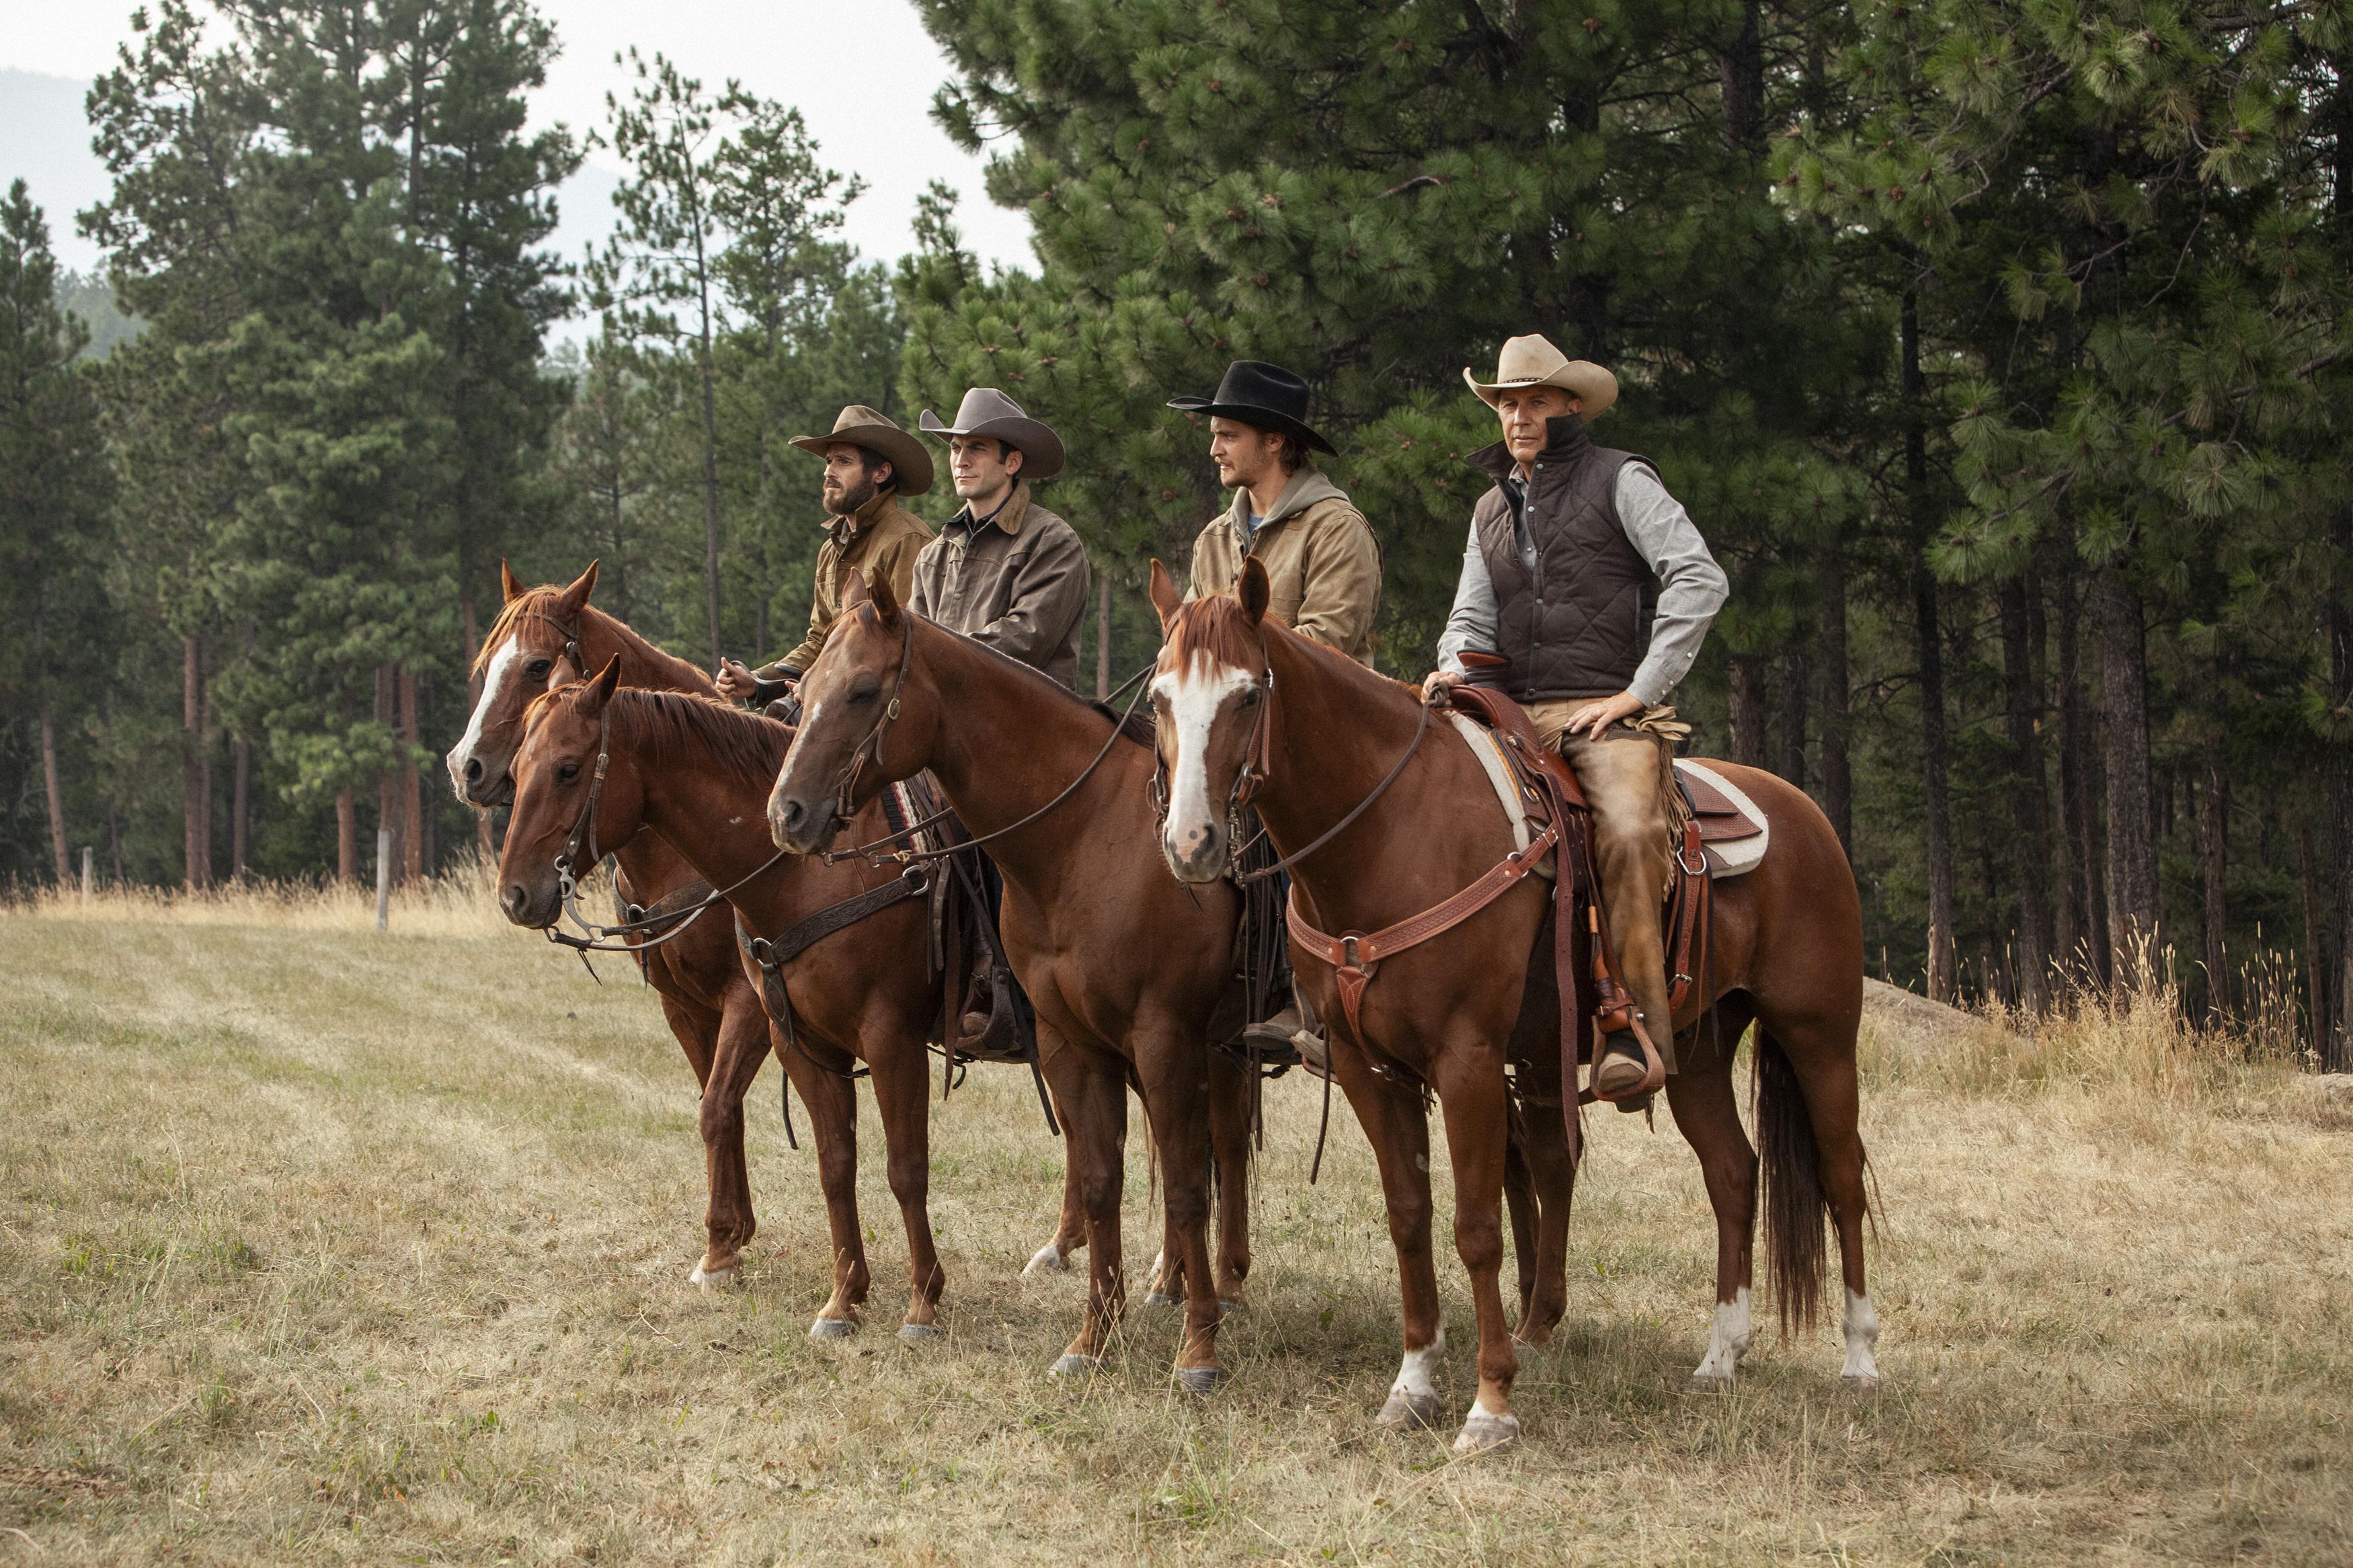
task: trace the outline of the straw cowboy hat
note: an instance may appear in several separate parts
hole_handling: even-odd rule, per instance
[[[1186,412],[1229,418],[1259,428],[1294,435],[1312,447],[1330,454],[1336,449],[1304,420],[1309,395],[1305,381],[1283,368],[1261,362],[1236,361],[1229,365],[1213,399],[1187,396],[1169,399],[1167,406]]]
[[[789,444],[824,458],[828,446],[846,442],[871,450],[892,465],[899,494],[920,495],[930,489],[934,480],[934,461],[923,443],[874,409],[855,404],[842,409],[828,435],[795,437]]]
[[[1463,379],[1475,394],[1493,406],[1500,391],[1542,385],[1558,386],[1580,399],[1582,417],[1589,420],[1607,411],[1617,401],[1618,383],[1612,372],[1588,361],[1570,359],[1542,335],[1531,334],[1508,339],[1501,350],[1494,381],[1482,383],[1468,366],[1463,369]]]
[[[1019,477],[1026,481],[1054,478],[1065,465],[1065,449],[1060,437],[1046,425],[1026,416],[1018,404],[1001,391],[979,386],[967,391],[958,407],[954,426],[943,425],[928,408],[920,413],[919,429],[936,437],[975,437],[994,438],[1023,453],[1024,462]]]

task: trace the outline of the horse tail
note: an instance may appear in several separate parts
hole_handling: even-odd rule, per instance
[[[1759,1023],[1756,1031],[1754,1115],[1760,1157],[1760,1199],[1768,1282],[1785,1340],[1794,1323],[1810,1328],[1819,1318],[1827,1263],[1826,1226],[1830,1213],[1814,1129],[1796,1069],[1783,1047]]]

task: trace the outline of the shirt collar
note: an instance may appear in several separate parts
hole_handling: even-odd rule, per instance
[[[969,503],[949,520],[949,526],[961,528],[969,533],[976,533],[993,523],[999,527],[1008,535],[1017,535],[1026,511],[1029,493],[1026,481],[1016,480],[1003,500],[986,516],[975,519]]]
[[[838,544],[847,547],[869,531],[893,501],[896,491],[881,490],[847,517],[836,516],[828,526]]]

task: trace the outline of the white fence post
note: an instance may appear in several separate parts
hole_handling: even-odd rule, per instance
[[[80,901],[83,909],[87,910],[91,902],[93,878],[93,847],[86,846],[82,851],[80,879]]]
[[[390,858],[392,847],[392,832],[388,826],[380,826],[377,833],[376,847],[376,928],[380,932],[388,930],[388,904],[390,882]]]

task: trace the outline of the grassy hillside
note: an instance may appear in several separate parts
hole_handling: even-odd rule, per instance
[[[1885,1389],[1869,1405],[1842,1396],[1828,1327],[1777,1344],[1768,1319],[1733,1395],[1683,1391],[1706,1341],[1714,1246],[1697,1171],[1671,1126],[1602,1114],[1573,1233],[1570,1323],[1515,1396],[1529,1438],[1517,1454],[1454,1463],[1440,1435],[1397,1438],[1369,1426],[1397,1363],[1395,1280],[1368,1150],[1339,1105],[1324,1181],[1304,1185],[1316,1105],[1307,1082],[1271,1085],[1250,1309],[1225,1334],[1231,1386],[1205,1403],[1171,1390],[1174,1316],[1138,1308],[1115,1369],[1076,1391],[1044,1375],[1077,1321],[1082,1280],[1018,1277],[1053,1222],[1060,1164],[1021,1073],[984,1068],[936,1112],[935,1217],[950,1277],[944,1343],[913,1350],[891,1337],[905,1260],[871,1114],[860,1134],[878,1323],[842,1346],[805,1340],[827,1272],[811,1154],[784,1147],[771,1066],[755,1089],[751,1168],[762,1221],[747,1289],[705,1299],[685,1283],[701,1245],[702,1173],[692,1079],[631,971],[607,964],[604,985],[461,889],[405,901],[383,937],[357,901],[63,904],[0,914],[9,997],[0,1015],[0,1555],[29,1562],[2343,1562],[2353,1556],[2348,1158],[2353,1100],[2272,1070],[2208,1061],[2155,1024],[2085,1020],[2033,1041],[1979,1024],[1875,1010],[1864,1121],[1888,1215],[1873,1263]],[[1467,1291],[1443,1252],[1454,1413],[1472,1392]],[[1130,1199],[1132,1266],[1153,1251],[1139,1168]]]

